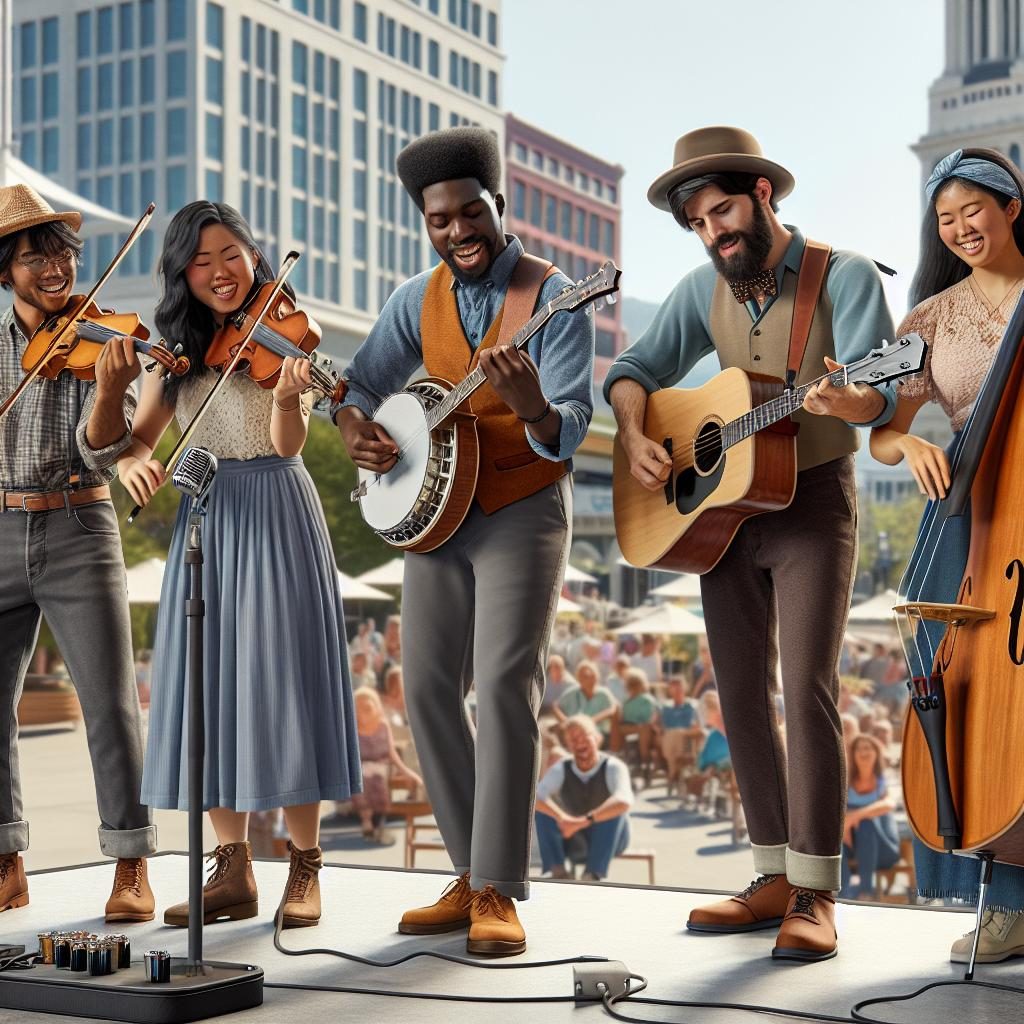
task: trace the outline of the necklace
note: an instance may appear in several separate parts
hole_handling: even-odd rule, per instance
[[[1002,307],[1006,301],[1020,285],[1024,278],[1019,278],[1013,282],[1002,298],[997,304],[993,304],[976,279],[973,273],[970,277],[972,284],[978,295],[987,307],[991,316],[999,316]]]

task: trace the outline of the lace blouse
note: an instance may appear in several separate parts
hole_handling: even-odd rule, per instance
[[[916,306],[899,325],[898,335],[913,332],[920,334],[929,347],[922,373],[898,382],[898,395],[909,398],[924,398],[938,403],[948,416],[954,433],[964,426],[1021,291],[1024,281],[1018,283],[995,309],[979,292],[972,277],[968,277]]]

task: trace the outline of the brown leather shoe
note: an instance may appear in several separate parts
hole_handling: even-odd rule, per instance
[[[112,891],[105,908],[105,923],[130,922],[148,922],[155,918],[155,899],[148,880],[147,861],[143,858],[118,858],[116,866]]]
[[[773,959],[813,962],[829,959],[837,955],[837,935],[835,927],[835,901],[830,891],[793,888],[784,920],[780,928],[772,954]]]
[[[251,864],[252,855],[249,841],[217,846],[207,859],[213,862],[213,870],[203,890],[204,924],[209,924],[222,919],[242,920],[254,917],[258,914],[258,896]],[[188,901],[173,906],[165,911],[164,924],[180,927],[188,927]]]
[[[27,879],[22,858],[18,852],[0,855],[0,912],[26,906],[29,902]]]
[[[453,881],[445,890],[439,900],[430,906],[413,909],[404,913],[398,927],[399,932],[405,934],[438,934],[457,930],[470,926],[470,908],[474,894],[469,885],[469,873],[467,872]]]
[[[785,875],[761,875],[738,894],[726,900],[699,907],[691,911],[686,927],[693,931],[715,933],[736,933],[776,927],[782,922],[787,909],[791,888]]]
[[[321,901],[318,875],[323,865],[322,851],[319,846],[306,850],[297,850],[289,841],[288,846],[291,859],[284,900],[280,909],[282,917],[282,928],[318,926],[321,916]]]
[[[526,950],[525,932],[518,918],[513,900],[501,894],[492,886],[488,885],[482,890],[475,892],[470,911],[471,923],[467,943],[467,953],[492,956],[507,956],[522,953]]]

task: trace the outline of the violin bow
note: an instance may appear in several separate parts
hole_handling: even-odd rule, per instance
[[[151,202],[130,233],[116,255],[81,303],[54,336],[46,350],[11,393],[0,406],[0,417],[6,414],[54,355],[69,353],[77,342],[76,327],[79,315],[88,308],[94,297],[109,278],[148,225],[155,211],[155,203]]]
[[[217,395],[226,384],[235,368],[245,352],[255,331],[279,294],[288,276],[300,257],[298,251],[292,250],[286,256],[282,264],[272,290],[257,315],[253,318],[246,334],[229,363],[225,364],[218,379],[205,397],[192,419],[185,427],[166,461],[165,470],[169,474],[187,445],[203,417]],[[127,518],[127,522],[131,525],[142,510],[142,506],[136,504]]]

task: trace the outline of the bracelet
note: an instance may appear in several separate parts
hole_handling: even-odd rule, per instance
[[[276,394],[273,398],[273,405],[277,407],[280,410],[286,412],[294,411],[301,406],[301,401],[297,396],[295,405],[288,407],[283,406],[277,401]]]
[[[522,422],[528,424],[537,424],[547,417],[551,409],[551,405],[550,401],[546,401],[545,407],[542,413],[538,416],[534,418],[517,417]]]

